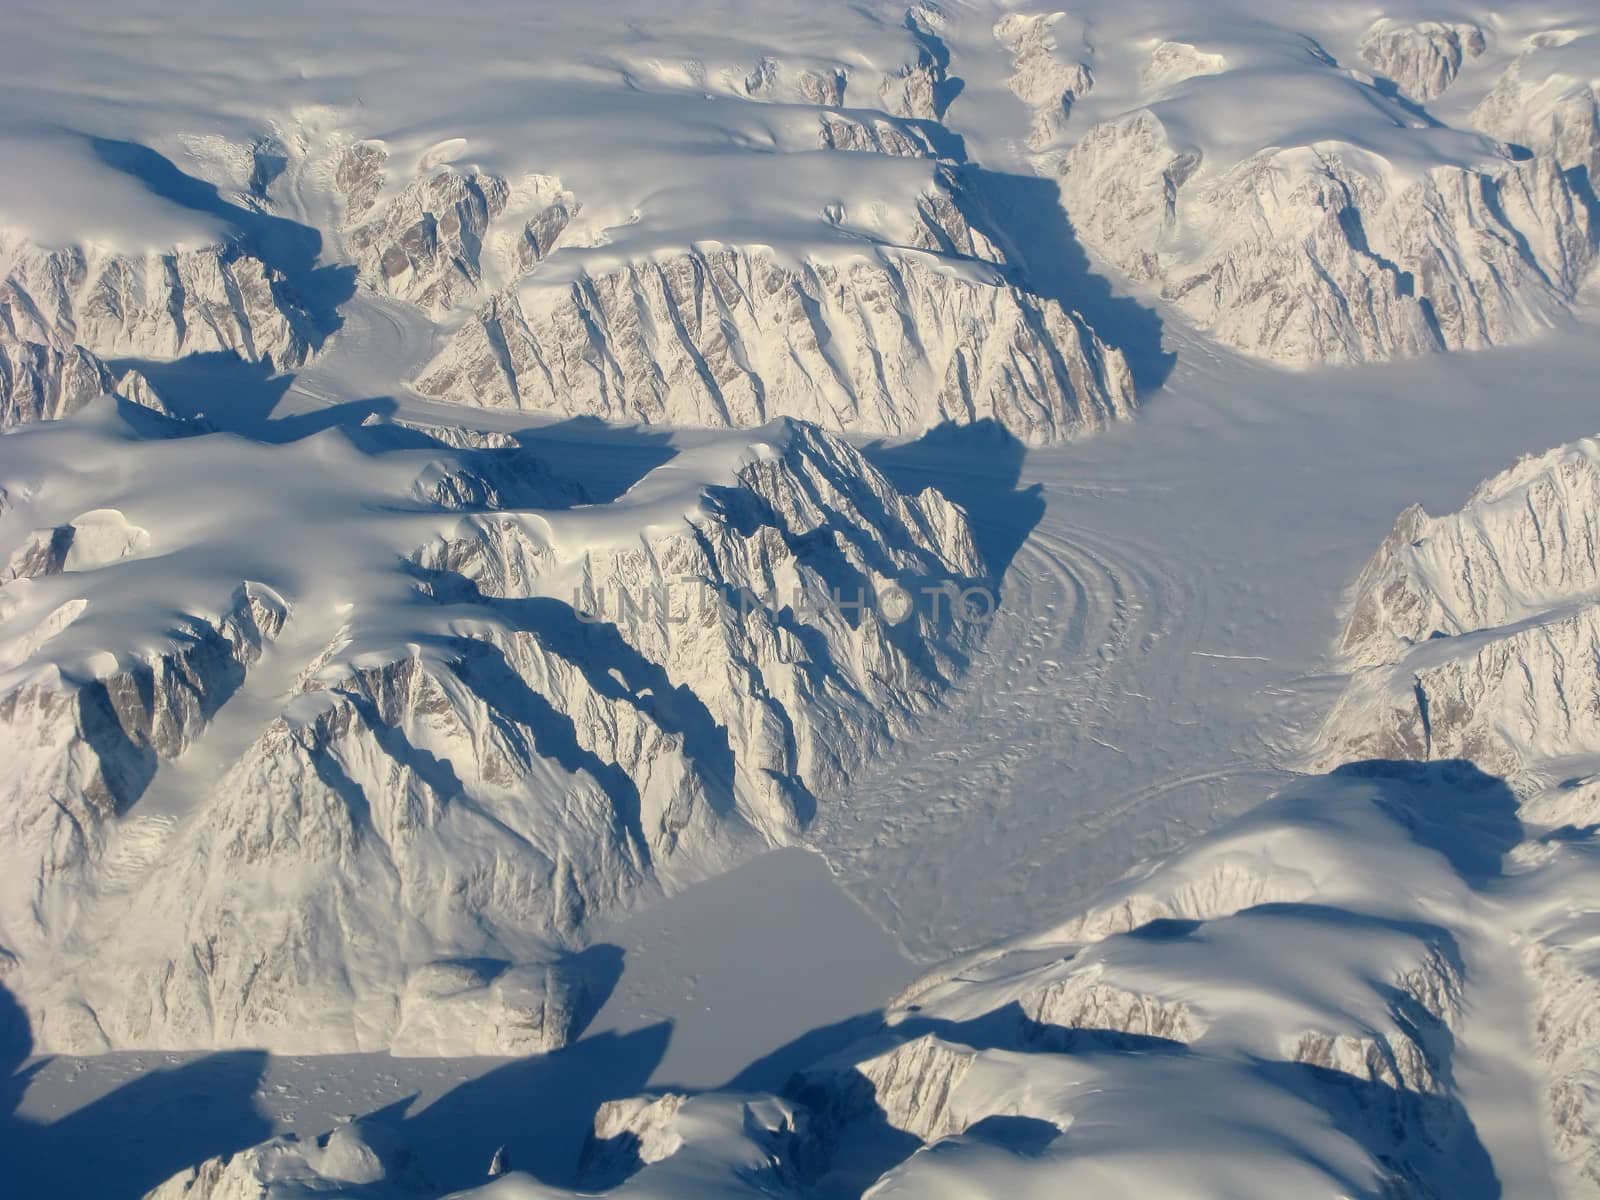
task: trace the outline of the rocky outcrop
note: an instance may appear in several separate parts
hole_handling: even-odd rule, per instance
[[[981,627],[957,621],[949,590],[984,574],[963,512],[934,492],[901,495],[849,445],[810,427],[783,421],[729,463],[726,447],[704,450],[724,481],[676,499],[659,489],[698,472],[690,455],[609,509],[470,511],[445,523],[405,564],[418,593],[404,642],[360,616],[301,672],[290,696],[196,808],[106,903],[184,915],[130,948],[81,904],[64,927],[35,921],[23,950],[51,941],[50,954],[24,958],[13,987],[34,1016],[37,1044],[81,1051],[124,1046],[262,1045],[311,1052],[386,1048],[402,1054],[526,1054],[559,1047],[586,1018],[595,999],[584,967],[561,949],[587,918],[703,876],[756,846],[790,841],[870,753],[932,707],[974,647]],[[198,662],[211,643],[198,635],[190,655],[155,680],[153,695],[173,701],[125,719],[130,779],[107,777],[105,802],[76,820],[92,829],[122,816],[151,775],[198,736],[217,691]],[[445,463],[453,439],[464,457],[523,453],[500,438],[375,426],[363,435],[427,438]],[[18,737],[76,727],[26,691],[7,710]],[[16,784],[25,797],[59,792],[31,775]],[[102,761],[74,751],[40,768]],[[43,857],[42,890],[67,865]],[[60,833],[15,844],[59,844]]]
[[[299,304],[284,276],[236,243],[137,256],[87,247],[48,249],[11,234],[0,238],[0,254],[9,266],[0,288],[0,326],[5,340],[55,347],[64,355],[80,348],[103,358],[126,357],[170,359],[198,353],[231,352],[251,361],[269,361],[280,368],[303,364],[315,339],[311,320]]]
[[[1206,50],[1189,42],[1168,40],[1162,40],[1150,53],[1139,72],[1139,83],[1146,92],[1160,92],[1199,77],[1223,74],[1228,68],[1228,61],[1225,55],[1212,50]]]
[[[1594,599],[1600,584],[1600,443],[1588,439],[1528,460],[1479,486],[1459,512],[1433,519],[1416,507],[1406,511],[1359,579],[1339,648],[1356,673],[1328,719],[1324,737],[1327,753],[1411,758],[1465,757],[1499,773],[1513,773],[1542,760],[1600,749],[1600,684],[1592,666],[1600,645],[1600,611]]]
[[[1528,338],[1566,314],[1593,265],[1595,232],[1584,198],[1556,161],[1545,155],[1489,157],[1474,167],[1438,166],[1409,181],[1359,149],[1335,146],[1264,150],[1215,175],[1204,173],[1200,154],[1174,146],[1158,113],[1145,108],[1094,127],[1077,142],[1060,165],[1064,202],[1084,240],[1131,277],[1150,283],[1212,336],[1248,352],[1286,363],[1353,363],[1411,356],[1433,350],[1476,349]]]
[[[168,415],[164,404],[144,374],[131,369],[114,379],[112,370],[98,357],[77,344],[60,345],[8,338],[0,329],[0,430],[44,420],[57,420],[68,417],[102,395],[115,395],[149,410]]]
[[[1360,575],[1340,643],[1341,653],[1360,665],[1390,662],[1421,642],[1505,626],[1557,608],[1600,587],[1600,443],[1586,439],[1522,462],[1477,487],[1459,512],[1433,519],[1416,506],[1401,514],[1392,532]]]
[[[0,723],[10,744],[29,751],[17,756],[0,787],[1,840],[7,865],[5,888],[0,894],[0,940],[17,951],[35,947],[46,937],[45,894],[66,877],[92,870],[103,847],[107,827],[136,803],[160,764],[184,754],[287,618],[286,605],[268,589],[249,583],[236,590],[231,607],[217,618],[190,617],[163,648],[120,657],[108,671],[85,678],[26,660],[82,608],[81,602],[55,610],[36,633],[6,647],[8,671],[0,679]],[[48,570],[59,540],[67,540],[63,565],[71,565],[71,539],[51,538]]]
[[[1393,81],[1404,94],[1419,102],[1426,102],[1444,93],[1459,73],[1464,63],[1484,53],[1487,43],[1482,29],[1474,23],[1428,21],[1411,24],[1385,17],[1374,23],[1363,37],[1360,46],[1362,57],[1377,72]]]
[[[87,247],[47,249],[15,235],[0,233],[0,261],[6,262],[6,275],[0,282],[0,430],[32,422],[68,417],[102,395],[112,394],[165,415],[165,409],[150,382],[135,369],[115,374],[105,360],[120,357],[163,359],[223,351],[286,368],[304,363],[315,337],[310,317],[303,311],[284,277],[234,243],[162,254],[128,255]]]
[[[762,57],[739,83],[742,93],[750,98],[811,105],[821,107],[838,107],[843,104],[849,72],[842,68],[825,68],[813,66],[791,67],[776,57],[769,55]]]
[[[0,570],[0,584],[68,571],[89,569],[146,552],[150,543],[148,531],[130,524],[119,510],[101,509],[86,513],[63,525],[33,532],[11,554]]]
[[[1061,138],[1074,102],[1092,89],[1094,79],[1087,65],[1063,54],[1056,31],[1066,14],[1060,13],[1045,14],[1010,13],[995,24],[993,34],[1012,56],[1013,70],[1007,82],[1010,90],[1032,110],[1032,119],[1025,143],[1035,154],[1049,149]]]
[[[62,349],[46,343],[0,338],[0,430],[40,420],[60,419],[84,407],[90,401],[115,389],[110,370],[95,356],[75,344]]]
[[[1600,744],[1600,684],[1592,665],[1600,656],[1600,613],[1591,607],[1517,628],[1460,639],[1459,644],[1434,646],[1392,669],[1372,668],[1352,680],[1327,720],[1329,752],[1392,758],[1466,758],[1498,774],[1515,774],[1542,760],[1588,753]]]
[[[343,203],[344,226],[341,237],[346,252],[356,263],[360,280],[373,290],[413,302],[438,319],[458,307],[481,305],[486,290],[529,273],[554,250],[581,207],[577,198],[550,176],[529,176],[515,183],[477,169],[447,164],[424,169],[404,183],[392,183],[388,152],[380,142],[360,141],[343,148],[333,175]]]
[[[231,1155],[220,1155],[180,1172],[147,1194],[143,1200],[287,1200],[292,1195],[362,1196],[372,1200],[404,1200],[438,1195],[395,1129],[378,1122],[350,1122],[309,1141],[288,1134]]]
[[[1535,38],[1535,44],[1506,69],[1470,115],[1471,124],[1495,137],[1555,160],[1566,171],[1582,170],[1581,186],[1586,186],[1592,196],[1600,177],[1600,43],[1600,39],[1548,35]]]
[[[1482,28],[1468,21],[1408,23],[1384,18],[1371,25],[1359,46],[1376,79],[1344,68],[1308,34],[1284,29],[1281,44],[1238,36],[1225,20],[1215,29],[1216,47],[1175,40],[1159,41],[1138,70],[1138,103],[1121,111],[1096,108],[1097,123],[1046,138],[1037,168],[1056,173],[1075,231],[1094,255],[1159,293],[1209,335],[1248,353],[1288,364],[1361,363],[1525,341],[1567,316],[1594,267],[1596,238],[1592,184],[1574,168],[1593,163],[1597,145],[1592,78],[1572,73],[1579,43],[1530,51],[1510,67],[1468,120],[1490,138],[1419,115],[1418,103],[1436,98],[1488,45]],[[1002,21],[1024,80],[1046,77],[1020,64],[1046,61],[1037,32],[1062,18],[1013,15]],[[1036,120],[1059,130],[1063,118],[1054,81],[1024,90]],[[1271,78],[1286,101],[1281,108],[1261,104],[1260,81]],[[1126,58],[1102,61],[1090,53],[1085,70],[1130,72]],[[1303,115],[1328,110],[1331,120],[1305,125]]]
[[[823,149],[883,154],[900,157],[935,157],[934,152],[925,135],[915,125],[886,118],[857,116],[851,114],[826,112],[820,115],[819,144]]]
[[[405,298],[436,314],[448,311],[462,294],[471,295],[482,281],[481,250],[491,221],[504,210],[509,192],[503,180],[483,174],[442,169],[407,184],[397,196],[373,213],[359,210],[367,180],[363,176],[347,194],[347,208],[361,217],[344,232],[346,243],[357,262],[362,280],[375,290]],[[346,165],[355,151],[348,151],[337,177],[343,180],[352,173]]]
[[[811,1177],[816,1161],[815,1140],[808,1111],[772,1096],[685,1095],[667,1094],[605,1102],[596,1113],[592,1132],[583,1149],[579,1172],[585,1193],[601,1192],[633,1181],[638,1187],[622,1187],[622,1194],[656,1195],[677,1194],[676,1188],[703,1189],[713,1175],[730,1168],[754,1196],[797,1196]]]
[[[527,288],[492,300],[425,370],[415,385],[426,395],[497,407],[668,424],[750,427],[783,414],[861,433],[906,434],[939,424],[993,419],[1031,444],[1095,430],[1132,414],[1133,388],[1124,358],[1061,306],[996,279],[922,255],[875,255],[790,267],[764,252],[726,248],[633,265],[561,287]]]

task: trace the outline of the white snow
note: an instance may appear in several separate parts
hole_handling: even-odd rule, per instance
[[[487,1197],[770,1195],[1593,1195],[1599,1179],[1592,850],[1599,759],[1593,414],[1600,27],[1590,4],[1088,0],[1067,12],[991,0],[434,6],[411,0],[245,10],[179,0],[16,2],[0,20],[0,698],[9,768],[0,782],[0,1176],[37,1194],[222,1197],[433,1196],[468,1187]],[[760,612],[594,627],[578,615],[685,573],[728,590],[978,581],[1000,575],[994,621]],[[1338,769],[1372,758],[1466,757],[1505,782],[1454,763]]]

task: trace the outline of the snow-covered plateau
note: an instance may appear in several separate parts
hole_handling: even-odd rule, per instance
[[[1590,901],[1600,818],[1600,290],[1600,14],[1586,1],[1085,0],[1060,9],[1019,0],[650,0],[215,6],[192,0],[14,0],[0,30],[0,1194],[126,1200],[790,1197],[794,1199],[1600,1197],[1600,933]]]

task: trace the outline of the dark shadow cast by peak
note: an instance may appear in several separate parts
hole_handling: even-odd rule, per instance
[[[55,1200],[135,1200],[177,1172],[214,1155],[234,1153],[266,1138],[272,1132],[253,1102],[268,1058],[263,1051],[240,1051],[212,1054],[177,1066],[149,1071],[55,1120],[42,1122],[19,1114],[23,1096],[41,1064],[24,1065],[33,1046],[27,1018],[8,991],[0,985],[0,1179],[0,1191],[9,1196]]]
[[[432,1181],[445,1193],[482,1183],[494,1153],[503,1146],[512,1165],[550,1187],[576,1187],[579,1156],[592,1129],[595,1114],[604,1102],[636,1096],[645,1090],[651,1074],[664,1057],[671,1037],[672,1023],[665,1021],[630,1033],[602,1032],[548,1054],[515,1060],[461,1085],[401,1122],[401,1133]]]
[[[287,444],[333,428],[356,427],[372,416],[388,416],[398,408],[393,398],[381,397],[349,401],[279,417],[273,415],[295,380],[293,373],[277,372],[269,362],[248,361],[229,351],[193,354],[174,360],[118,359],[111,364],[115,370],[136,369],[151,382],[173,420],[170,428],[158,428],[162,418],[126,403],[122,411],[138,431],[172,434],[228,433],[266,444]]]
[[[943,423],[914,441],[897,443],[876,442],[863,448],[863,453],[898,489],[913,494],[931,486],[966,510],[977,546],[996,590],[1010,562],[1044,514],[1045,503],[1041,486],[1017,487],[1028,449],[998,422],[988,418],[969,424]]]
[[[671,433],[633,425],[611,424],[594,417],[575,417],[521,429],[514,434],[521,446],[545,462],[556,475],[568,478],[582,476],[586,502],[593,504],[609,503],[621,497],[651,472],[677,456]]]
[[[1368,760],[1343,764],[1332,771],[1332,777],[1369,780],[1380,788],[1379,804],[1387,814],[1403,825],[1418,844],[1439,852],[1468,884],[1477,890],[1491,886],[1504,875],[1504,856],[1524,839],[1517,798],[1505,780],[1486,773],[1467,760],[1451,759],[1430,761]]]
[[[315,349],[343,323],[339,309],[356,291],[355,267],[348,265],[319,265],[323,237],[315,228],[225,199],[214,184],[187,174],[158,152],[137,142],[91,137],[87,140],[93,152],[107,165],[139,181],[152,194],[175,205],[219,220],[238,232],[244,247],[285,278],[294,299],[312,319]]]
[[[143,1071],[104,1095],[52,1121],[19,1115],[25,1092],[49,1059],[28,1062],[34,1046],[28,1019],[9,991],[0,985],[0,1195],[41,1200],[136,1200],[175,1174],[215,1156],[228,1156],[264,1141],[274,1133],[255,1103],[269,1059],[266,1050],[242,1050],[192,1057],[178,1065]],[[667,1049],[670,1022],[622,1036],[604,1033],[550,1054],[510,1061],[454,1089],[422,1111],[405,1116],[410,1100],[389,1105],[361,1119],[393,1128],[422,1164],[426,1176],[446,1192],[480,1183],[495,1149],[506,1145],[517,1168],[559,1185],[573,1178],[578,1154],[600,1103],[640,1092]],[[590,994],[572,1024],[574,1038],[594,1019],[622,975],[623,950],[615,945],[597,944],[568,956],[565,963],[583,972]],[[486,976],[507,964],[480,962]],[[150,1062],[160,1063],[164,1055],[150,1051]]]
[[[1176,362],[1176,354],[1164,348],[1161,316],[1137,300],[1118,293],[1105,275],[1097,273],[1077,236],[1055,180],[1044,176],[1003,173],[967,162],[956,169],[969,220],[1005,250],[1014,282],[1079,314],[1104,343],[1123,351],[1139,395],[1147,395],[1163,386]]]

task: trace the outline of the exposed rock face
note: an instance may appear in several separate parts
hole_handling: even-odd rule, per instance
[[[1405,512],[1360,579],[1339,649],[1359,670],[1327,722],[1328,752],[1394,757],[1466,757],[1500,773],[1514,772],[1538,760],[1600,749],[1600,678],[1592,668],[1600,641],[1600,612],[1593,598],[1600,581],[1600,444],[1588,439],[1526,461],[1480,486],[1460,512],[1432,519],[1416,507]]]
[[[1130,416],[1134,390],[1123,358],[1059,305],[996,280],[959,271],[933,258],[904,255],[790,267],[763,253],[728,248],[631,266],[559,288],[535,288],[497,298],[458,334],[416,383],[424,394],[492,406],[670,424],[749,426],[785,414],[863,433],[911,433],[948,420],[964,423],[991,417],[1028,442],[1052,441]]]
[[[0,287],[0,326],[10,339],[59,347],[64,354],[74,345],[102,357],[123,356],[168,359],[196,353],[233,352],[250,361],[269,360],[280,368],[304,363],[314,339],[310,321],[282,275],[236,244],[134,257],[87,248],[47,249],[11,235],[0,239],[0,253],[10,265]]]
[[[1472,124],[1493,136],[1554,159],[1566,170],[1583,169],[1583,181],[1592,193],[1600,179],[1600,48],[1593,37],[1570,42],[1559,37],[1543,39],[1509,66],[1471,114]]]
[[[948,18],[944,10],[930,0],[918,0],[907,9],[905,24],[915,37],[919,50],[916,60],[880,78],[878,89],[879,107],[893,116],[933,121],[940,119],[950,98],[946,68],[948,56],[940,39],[940,31],[948,25]]]
[[[1518,940],[1534,998],[1530,1022],[1539,1059],[1553,1152],[1573,1195],[1597,1195],[1600,1178],[1593,1133],[1600,1125],[1593,1084],[1596,1069],[1594,1003],[1600,987],[1585,948],[1594,938],[1593,915],[1573,907],[1569,898],[1593,888],[1592,831],[1599,816],[1594,769],[1600,747],[1600,445],[1590,438],[1523,461],[1481,485],[1457,513],[1435,518],[1414,507],[1407,511],[1361,576],[1339,648],[1355,671],[1322,730],[1318,754],[1328,760],[1357,755],[1423,759],[1459,755],[1513,780],[1518,790],[1518,815],[1534,829],[1504,860],[1517,903]],[[1539,837],[1538,827],[1560,827],[1564,832]]]
[[[1362,573],[1340,646],[1341,652],[1363,665],[1393,661],[1418,642],[1509,625],[1584,596],[1600,585],[1600,443],[1587,439],[1521,462],[1476,488],[1461,511],[1434,519],[1415,506],[1399,516],[1394,530]]]
[[[1030,443],[1060,440],[1130,416],[1134,402],[1131,377],[1119,351],[1102,343],[1079,316],[1015,278],[995,242],[967,218],[977,200],[963,196],[952,170],[930,168],[927,190],[911,210],[890,212],[882,226],[857,232],[842,205],[828,207],[826,221],[852,231],[846,242],[794,254],[738,245],[655,251],[631,261],[545,270],[580,210],[580,199],[546,176],[516,184],[461,166],[437,166],[402,184],[390,183],[387,150],[376,142],[357,142],[343,149],[332,175],[344,200],[344,244],[372,289],[416,302],[436,317],[475,306],[413,383],[425,395],[498,408],[664,424],[745,427],[786,415],[860,433],[911,434],[945,421],[995,420]],[[929,135],[914,122],[937,120],[948,80],[936,32],[945,17],[932,6],[918,6],[909,20],[924,48],[917,61],[879,79],[879,109],[841,110],[849,74],[764,58],[735,86],[707,75],[704,64],[684,64],[687,77],[743,97],[817,106],[821,147],[892,157],[931,158]],[[1088,88],[1087,72],[1058,64],[1046,22],[1018,30],[1018,86],[1029,92]],[[575,245],[610,239],[604,231],[584,230]]]
[[[12,338],[0,328],[0,431],[40,420],[58,420],[71,415],[102,395],[113,394],[165,416],[165,406],[147,379],[139,371],[127,370],[118,379],[100,358],[77,344],[60,345]]]
[[[926,138],[915,126],[882,118],[865,118],[847,114],[825,113],[820,116],[819,144],[825,149],[875,153],[904,157],[933,157],[934,153]]]
[[[104,846],[106,827],[136,803],[161,761],[178,758],[190,746],[287,618],[282,599],[255,584],[237,590],[232,607],[216,619],[190,618],[165,648],[122,659],[111,671],[92,678],[69,677],[51,668],[0,676],[0,722],[11,745],[30,748],[14,760],[0,788],[6,884],[0,896],[0,941],[14,949],[34,948],[47,933],[41,925],[44,893],[68,876],[92,868]],[[40,629],[7,647],[7,666],[19,661],[81,611],[81,602],[56,610]],[[57,543],[67,541],[59,559],[71,564],[71,538],[52,537],[43,571],[55,565]]]
[[[408,299],[433,313],[448,311],[462,293],[471,294],[481,282],[480,253],[491,221],[504,210],[508,191],[504,181],[492,176],[444,169],[408,183],[395,198],[376,212],[362,211],[367,178],[358,174],[347,196],[347,208],[360,219],[345,232],[346,243],[358,262],[362,280],[377,290]],[[349,160],[367,146],[363,143],[347,152],[338,177],[343,180],[356,172]]]
[[[1588,207],[1554,158],[1490,158],[1474,168],[1435,167],[1409,183],[1356,148],[1265,150],[1214,176],[1202,175],[1200,155],[1174,147],[1157,112],[1147,109],[1098,125],[1079,140],[1060,166],[1064,200],[1083,239],[1130,276],[1151,283],[1214,337],[1251,353],[1290,363],[1349,363],[1405,357],[1439,349],[1476,349],[1529,337],[1564,314],[1593,265],[1595,244]]]
[[[150,542],[148,531],[130,524],[118,510],[102,509],[83,514],[70,523],[33,533],[13,552],[0,571],[0,584],[73,570],[88,569],[145,552]]]
[[[0,283],[0,430],[35,421],[66,418],[103,394],[115,394],[156,412],[164,409],[148,381],[136,370],[116,377],[103,359],[121,356],[156,359],[223,351],[285,367],[304,363],[313,340],[313,326],[281,275],[236,245],[134,257],[81,248],[49,250],[11,234],[0,233],[0,257],[8,272]]]
[[[813,67],[790,68],[773,56],[764,56],[741,82],[744,94],[753,98],[795,102],[825,107],[837,107],[843,104],[848,75],[845,69],[826,70]]]
[[[340,155],[333,175],[344,204],[343,245],[357,265],[360,280],[375,291],[411,301],[438,319],[458,307],[480,305],[486,289],[527,274],[552,252],[581,208],[578,199],[551,176],[529,176],[513,186],[503,178],[467,167],[448,165],[429,168],[402,184],[391,198],[383,198],[390,175],[387,150],[380,144],[363,140],[347,146]]]
[[[1497,773],[1513,774],[1539,760],[1587,753],[1600,743],[1600,684],[1589,667],[1600,654],[1600,615],[1591,608],[1521,628],[1470,639],[1472,646],[1444,647],[1409,664],[1409,676],[1387,675],[1378,667],[1353,681],[1328,720],[1339,745],[1352,753],[1411,758],[1466,757]]]
[[[71,345],[63,349],[45,343],[0,337],[0,429],[40,420],[60,419],[78,410],[93,399],[114,389],[111,374],[103,362],[80,346]]]
[[[1345,69],[1307,35],[1289,30],[1272,50],[1233,39],[1225,19],[1215,33],[1222,50],[1178,40],[1159,41],[1137,70],[1137,105],[1124,109],[1097,106],[1088,118],[1067,118],[1094,75],[1129,74],[1127,56],[1102,63],[1083,35],[1065,57],[1058,47],[1073,18],[1013,13],[994,28],[1017,64],[1011,87],[1033,109],[1035,167],[1059,177],[1065,206],[1079,237],[1094,254],[1138,282],[1149,284],[1210,335],[1248,353],[1290,364],[1354,363],[1525,341],[1567,314],[1593,269],[1596,238],[1592,178],[1600,150],[1594,82],[1600,71],[1584,39],[1534,48],[1514,63],[1467,120],[1499,143],[1419,115],[1416,104],[1437,97],[1488,45],[1482,29],[1469,22],[1375,22],[1360,44],[1377,82]],[[1277,120],[1256,92],[1263,77],[1310,105],[1348,105],[1350,129],[1307,129],[1294,114],[1311,111],[1295,102]],[[1375,112],[1385,115],[1366,133],[1357,130]]]
[[[559,1047],[586,1018],[594,1003],[583,967],[559,949],[586,917],[699,877],[757,845],[789,841],[867,755],[933,704],[972,650],[980,627],[956,620],[950,595],[931,605],[921,589],[956,587],[984,574],[962,511],[934,492],[901,496],[856,450],[810,426],[778,423],[685,508],[618,512],[611,522],[574,509],[571,532],[551,510],[467,512],[417,549],[408,567],[419,594],[404,645],[358,619],[303,670],[290,698],[139,870],[104,891],[107,903],[186,915],[131,947],[83,908],[35,904],[68,868],[92,872],[106,826],[124,816],[152,775],[195,740],[256,644],[226,624],[131,677],[69,688],[24,683],[4,703],[9,737],[70,739],[16,780],[10,811],[36,814],[7,844],[31,849],[30,892],[8,907],[5,944],[23,951],[13,988],[34,1015],[37,1044],[58,1049],[249,1044],[312,1052],[384,1048],[403,1054],[526,1054]],[[522,453],[462,433],[463,457]],[[896,587],[917,600],[910,612],[878,605]],[[51,942],[38,976],[29,952]],[[450,429],[433,427],[442,463]],[[77,913],[57,928],[47,913]],[[426,478],[462,478],[444,466]]]
[[[1051,147],[1063,132],[1074,102],[1093,87],[1093,78],[1087,64],[1066,57],[1058,43],[1057,27],[1065,17],[1063,13],[1043,14],[1010,13],[995,24],[993,34],[1012,55],[1013,71],[1007,82],[1012,92],[1034,111],[1026,142],[1029,149],[1038,153]]]
[[[1442,94],[1456,78],[1464,62],[1483,54],[1487,44],[1482,29],[1473,23],[1428,21],[1412,24],[1386,18],[1374,23],[1360,42],[1362,57],[1379,73],[1390,78],[1407,96],[1424,103]]]

